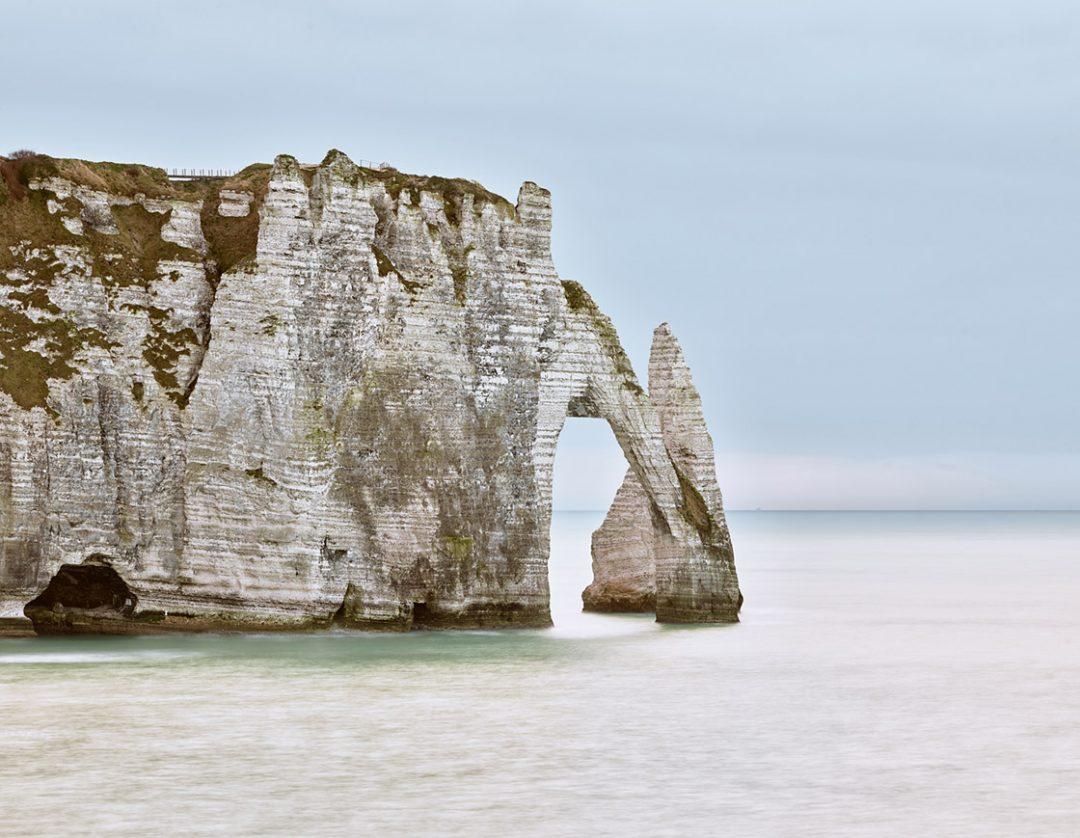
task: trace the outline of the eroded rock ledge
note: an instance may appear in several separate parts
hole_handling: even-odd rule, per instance
[[[623,503],[621,531],[647,547],[599,549],[595,585],[612,603],[617,579],[663,622],[735,621],[741,600],[702,414],[658,390],[656,345],[650,369],[651,397],[641,388],[610,322],[579,284],[558,278],[550,255],[550,194],[527,182],[514,205],[472,182],[362,168],[334,150],[317,166],[283,156],[222,181],[170,182],[158,168],[37,157],[0,163],[0,618],[26,613],[39,631],[304,630],[336,626],[389,629],[547,625],[551,472],[556,442],[567,414],[608,420],[631,465],[633,503]],[[678,392],[685,365],[680,353],[666,364]]]

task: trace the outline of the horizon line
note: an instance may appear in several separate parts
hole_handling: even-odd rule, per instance
[[[743,513],[756,512],[815,513],[938,513],[947,514],[970,513],[1080,513],[1079,508],[906,508],[773,508],[757,507],[755,508],[730,508],[722,511]],[[589,512],[606,513],[609,509],[571,508],[553,508],[552,512]]]

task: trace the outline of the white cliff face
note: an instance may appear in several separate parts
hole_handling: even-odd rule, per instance
[[[251,206],[254,199],[254,193],[247,191],[241,191],[222,189],[219,193],[219,203],[216,211],[222,217],[246,217],[251,211]]]
[[[649,363],[649,397],[659,415],[663,438],[668,454],[685,481],[692,485],[701,500],[695,499],[696,514],[710,521],[710,526],[718,535],[718,546],[729,557],[724,579],[741,603],[719,485],[716,479],[713,444],[705,423],[701,401],[681,349],[666,322],[655,329]],[[651,497],[634,470],[629,469],[600,528],[592,536],[594,582],[582,593],[586,610],[625,612],[653,611],[657,609],[657,565],[668,538],[664,521],[654,513]]]
[[[550,195],[525,183],[515,206],[471,183],[360,168],[334,151],[318,167],[280,156],[272,167],[252,167],[224,186],[155,184],[153,198],[141,191],[151,170],[85,171],[59,160],[28,181],[24,197],[0,205],[0,536],[0,604],[11,614],[42,592],[63,564],[105,563],[128,588],[107,600],[134,604],[108,623],[114,630],[347,626],[393,628],[548,624],[547,567],[552,465],[559,432],[567,414],[603,416],[613,426],[660,532],[650,544],[659,620],[736,620],[739,595],[717,491],[671,449],[663,418],[640,388],[609,321],[576,283],[560,282],[550,258]],[[73,631],[91,624],[50,593],[49,627]],[[114,578],[114,573],[64,571],[63,580]]]

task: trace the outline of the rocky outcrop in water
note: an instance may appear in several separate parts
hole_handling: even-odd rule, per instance
[[[359,167],[336,150],[315,166],[284,156],[223,181],[171,182],[156,168],[35,157],[0,162],[0,614],[27,613],[42,630],[156,630],[537,626],[549,624],[547,570],[552,466],[557,438],[567,415],[604,417],[616,434],[647,504],[657,619],[667,622],[734,621],[741,601],[718,492],[663,432],[664,417],[640,386],[610,322],[578,283],[560,280],[550,259],[550,193],[526,182],[515,205],[471,182]],[[99,593],[82,597],[80,583]]]
[[[723,508],[721,492],[716,479],[713,444],[705,423],[701,400],[678,342],[665,322],[655,329],[649,363],[649,397],[659,416],[664,442],[681,478],[688,483],[687,492],[694,500],[686,510],[698,518],[702,526],[718,534],[715,543],[728,554],[727,571],[713,582],[717,587],[726,586],[730,597],[742,604]],[[628,470],[604,521],[591,537],[594,580],[583,593],[585,610],[605,612],[634,612],[657,610],[657,567],[664,562],[664,551],[677,551],[663,516],[655,513],[653,501],[633,468]],[[710,615],[700,612],[689,617],[708,621]]]

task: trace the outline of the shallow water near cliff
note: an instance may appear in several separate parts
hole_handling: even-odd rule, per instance
[[[682,834],[783,835],[1074,835],[1080,808],[1080,513],[734,513],[730,514],[746,605],[738,626],[682,628],[658,626],[649,618],[581,614],[579,592],[589,578],[588,537],[601,513],[558,513],[553,524],[553,630],[365,635],[186,637],[0,641],[0,833],[9,836],[73,833],[340,835],[407,833],[481,835]]]

